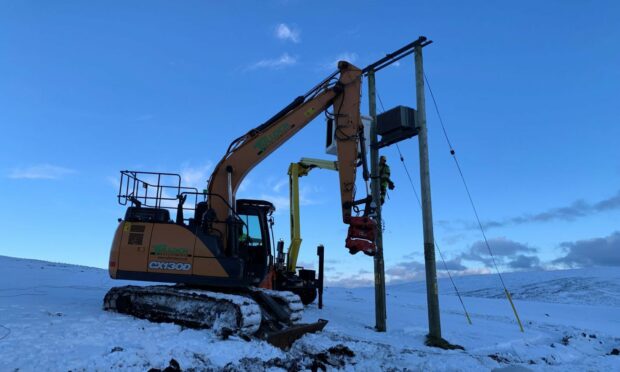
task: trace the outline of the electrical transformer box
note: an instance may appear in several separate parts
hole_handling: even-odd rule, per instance
[[[377,118],[377,132],[381,137],[379,144],[380,148],[414,136],[419,132],[416,125],[416,110],[412,108],[404,106],[398,106],[376,116]]]

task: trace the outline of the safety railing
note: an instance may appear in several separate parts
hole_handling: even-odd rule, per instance
[[[124,206],[130,203],[139,206],[158,208],[176,208],[179,195],[185,192],[192,194],[196,196],[203,193],[198,193],[198,189],[194,187],[181,186],[181,175],[172,173],[135,171],[120,171],[121,177],[118,196],[117,194],[119,204]]]
[[[124,170],[120,172],[121,176],[118,195],[117,194],[118,203],[124,206],[128,205],[137,207],[160,208],[167,209],[172,212],[171,216],[178,216],[179,210],[183,216],[183,220],[187,221],[191,218],[193,218],[199,203],[207,200],[207,197],[220,199],[230,210],[233,207],[221,195],[200,191],[194,187],[183,186],[181,176],[174,173],[135,171]],[[214,220],[213,223],[224,223],[227,221],[218,221]],[[189,213],[191,217],[185,218],[185,212]],[[233,209],[233,214],[240,218]]]

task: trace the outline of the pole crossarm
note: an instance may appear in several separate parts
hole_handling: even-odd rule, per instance
[[[416,48],[419,47],[421,48],[428,45],[432,43],[432,41],[427,39],[425,36],[420,36],[418,39],[403,47],[394,52],[388,54],[381,59],[367,66],[362,70],[362,74],[368,75],[371,71],[376,72],[386,67],[411,54],[414,53]]]

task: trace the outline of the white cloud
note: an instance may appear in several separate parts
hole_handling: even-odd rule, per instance
[[[283,179],[269,185],[270,190],[266,192],[262,192],[258,198],[272,202],[276,208],[276,213],[279,214],[284,211],[290,210],[289,179]],[[299,187],[299,200],[300,206],[316,205],[321,202],[312,197],[318,192],[314,187],[306,185]]]
[[[74,170],[48,164],[41,164],[22,168],[13,169],[7,177],[14,179],[58,179],[62,177],[77,172]]]
[[[295,43],[300,43],[300,31],[296,29],[292,28],[285,24],[282,23],[276,26],[275,34],[278,39],[285,40],[289,40]]]
[[[261,183],[250,182],[246,178],[237,191],[237,199],[247,198],[265,200],[273,203],[276,209],[276,214],[280,214],[283,212],[288,212],[290,208],[289,181],[288,177],[269,177]],[[299,193],[300,205],[304,206],[320,204],[323,201],[316,195],[321,195],[321,188],[306,184],[299,187]]]
[[[319,194],[322,192],[317,188],[310,185],[305,185],[300,187],[299,193],[300,197],[300,205],[302,206],[319,204],[322,202],[314,198],[313,199],[313,195]]]
[[[297,57],[292,56],[285,52],[279,57],[275,59],[265,59],[257,62],[249,66],[246,70],[254,70],[264,68],[275,69],[279,69],[297,64]]]
[[[620,260],[620,231],[615,231],[608,236],[562,243],[559,245],[565,250],[566,255],[557,259],[551,263],[564,265],[571,268],[580,267],[603,266],[620,266]]]
[[[302,261],[298,261],[296,266],[306,268],[304,269],[308,269],[312,270],[315,269],[315,263],[313,262]]]
[[[107,176],[106,178],[106,182],[111,186],[113,186],[118,192],[120,182],[120,178],[115,176]]]
[[[199,192],[206,188],[208,179],[210,177],[213,166],[211,162],[200,166],[194,167],[187,165],[182,166],[180,174],[182,181],[182,185],[197,188]]]
[[[249,178],[246,177],[241,183],[238,188],[237,191],[237,193],[242,193],[247,191],[253,185],[253,181]]]
[[[355,53],[349,52],[345,52],[337,56],[337,61],[343,60],[353,63],[357,61],[358,55]]]
[[[353,64],[357,61],[358,57],[359,56],[355,53],[351,52],[343,52],[337,56],[329,62],[323,64],[322,66],[324,69],[331,70],[336,70],[338,65],[339,60],[340,61],[346,61]]]
[[[280,214],[284,211],[289,211],[289,198],[288,196],[268,194],[264,193],[260,195],[258,199],[268,201],[272,203],[276,209],[276,214]]]
[[[344,276],[344,274],[339,272],[333,273],[327,273],[325,280],[327,286],[336,287],[352,288],[357,287],[371,287],[374,282],[374,274],[367,270],[360,269],[357,274],[346,273],[349,276]]]
[[[286,185],[287,187],[289,183],[289,179],[287,178],[283,178],[276,182],[272,189],[274,192],[279,193],[281,192]]]

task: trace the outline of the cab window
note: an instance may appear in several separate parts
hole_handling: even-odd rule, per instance
[[[243,229],[243,231],[240,237],[240,241],[247,243],[248,246],[252,247],[261,246],[263,241],[262,240],[262,235],[261,230],[260,221],[257,215],[240,215],[246,225]]]

